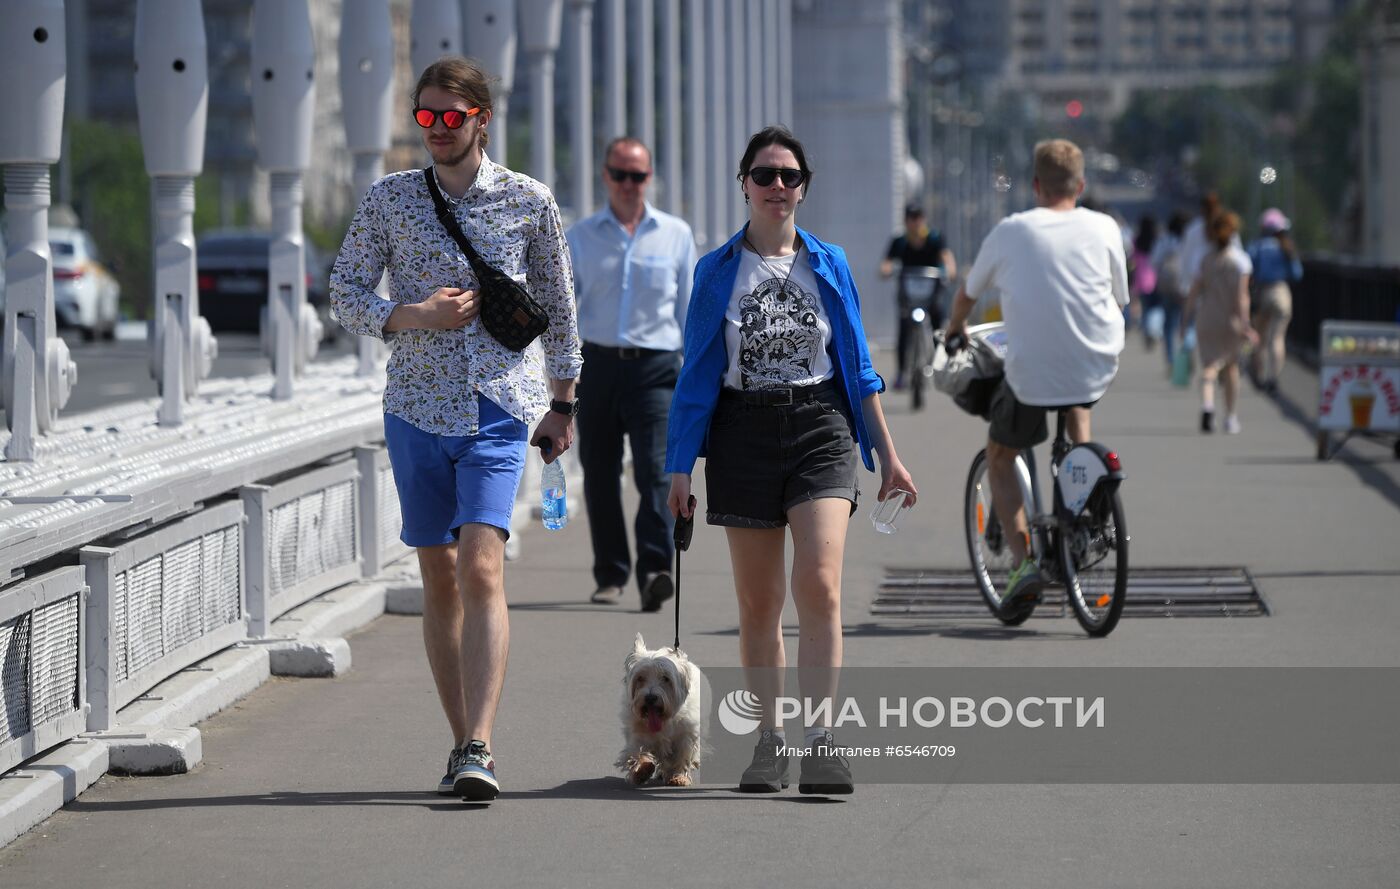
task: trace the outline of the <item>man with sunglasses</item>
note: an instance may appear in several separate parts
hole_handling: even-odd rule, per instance
[[[496,798],[499,788],[489,747],[507,659],[509,628],[503,583],[504,553],[528,442],[542,447],[551,462],[571,447],[575,381],[581,364],[570,263],[558,207],[546,186],[492,162],[484,153],[493,109],[488,77],[476,62],[447,56],[425,69],[414,92],[414,117],[433,163],[431,174],[465,238],[486,263],[524,285],[550,318],[548,328],[538,341],[543,348],[516,351],[497,341],[478,320],[482,308],[477,279],[464,253],[440,221],[422,169],[390,174],[372,184],[351,222],[331,277],[331,297],[338,321],[354,334],[382,337],[392,348],[384,397],[385,434],[403,519],[402,541],[417,549],[424,587],[423,630],[429,664],[454,741],[447,768],[436,791],[481,803]],[[387,270],[390,299],[379,298],[374,287]]]
[[[598,212],[576,223],[568,232],[586,371],[580,382],[580,395],[589,407],[579,416],[580,457],[585,479],[584,491],[593,549],[594,603],[619,603],[630,575],[635,573],[643,611],[656,611],[674,591],[671,575],[673,519],[666,503],[670,480],[663,470],[669,407],[681,362],[682,333],[697,255],[692,230],[681,218],[657,210],[645,200],[652,172],[650,151],[638,139],[620,136],[606,147],[602,172],[609,202]],[[624,435],[630,440],[634,477],[641,500],[635,520],[636,554],[635,571],[629,552],[620,481]]]

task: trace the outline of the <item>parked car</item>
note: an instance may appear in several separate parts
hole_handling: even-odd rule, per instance
[[[200,311],[215,332],[259,332],[261,311],[268,301],[270,232],[240,229],[208,232],[197,240],[197,283],[200,301]],[[304,239],[307,297],[324,323],[326,339],[331,339],[340,328],[330,317],[328,289],[329,260]]]
[[[102,263],[91,235],[81,228],[50,227],[49,240],[53,266],[55,309],[59,325],[78,328],[86,340],[114,337],[119,314],[120,286],[113,275]]]

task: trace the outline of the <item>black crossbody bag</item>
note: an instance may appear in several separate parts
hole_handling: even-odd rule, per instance
[[[478,281],[481,306],[480,318],[487,331],[506,348],[521,352],[547,330],[549,322],[547,313],[529,294],[525,288],[503,272],[487,264],[468,242],[439,189],[432,166],[423,170],[426,184],[433,200],[438,219],[466,256]]]

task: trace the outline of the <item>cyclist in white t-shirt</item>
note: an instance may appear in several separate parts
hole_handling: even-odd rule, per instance
[[[1004,380],[992,398],[987,452],[994,508],[1002,520],[1015,563],[1003,601],[1003,613],[1012,614],[1040,597],[1044,582],[1029,552],[1027,518],[1013,463],[1018,452],[1048,439],[1046,410],[1069,407],[1067,431],[1076,444],[1090,439],[1090,407],[1101,398],[1115,376],[1124,342],[1123,308],[1128,302],[1128,284],[1123,243],[1117,224],[1107,215],[1076,206],[1085,184],[1083,152],[1067,139],[1037,143],[1034,155],[1036,208],[1004,218],[986,237],[970,273],[955,300],[947,328],[948,338],[965,333],[966,321],[977,299],[993,290],[999,291],[1008,344]]]

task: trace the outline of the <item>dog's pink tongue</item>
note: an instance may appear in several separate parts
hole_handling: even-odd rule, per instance
[[[647,722],[648,730],[653,733],[658,732],[662,729],[663,722],[660,714],[654,711],[647,713]]]

